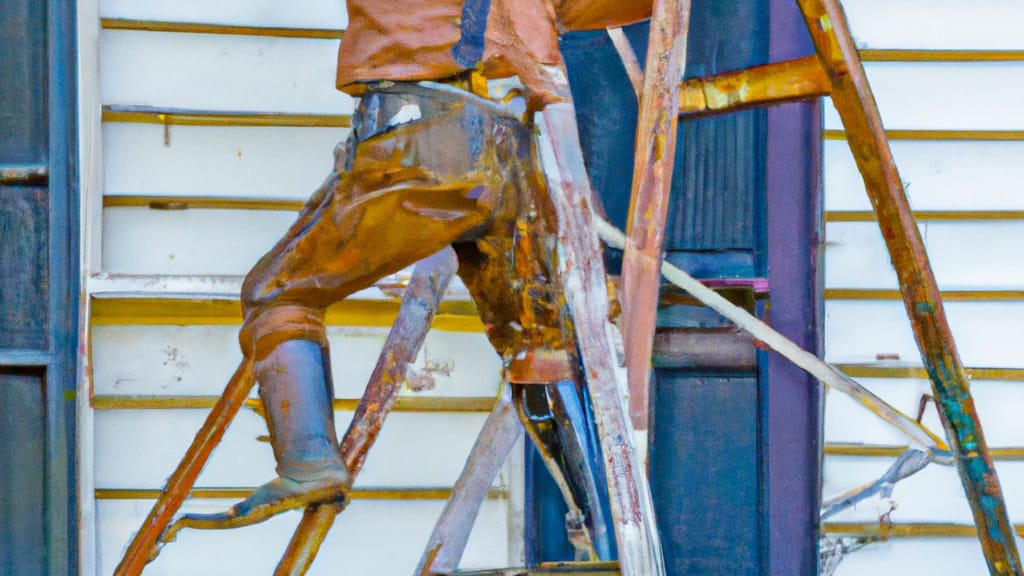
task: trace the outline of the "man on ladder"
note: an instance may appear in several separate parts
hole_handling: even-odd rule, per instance
[[[593,0],[556,5],[548,0],[432,0],[411,5],[348,0],[349,24],[339,49],[338,88],[361,98],[348,142],[338,148],[335,169],[282,240],[255,266],[242,287],[245,321],[239,337],[245,356],[251,358],[268,419],[279,475],[229,511],[232,527],[258,522],[284,511],[343,498],[352,483],[339,451],[331,406],[333,397],[324,320],[325,307],[452,244],[459,256],[460,274],[476,302],[491,341],[503,359],[522,422],[543,455],[570,506],[570,534],[582,557],[597,560],[589,534],[604,532],[593,475],[583,468],[587,445],[568,420],[560,390],[575,392],[558,382],[584,382],[558,270],[557,222],[540,169],[531,126],[506,106],[487,100],[486,79],[519,76],[528,113],[571,100],[558,44],[558,31],[618,26],[650,17],[650,1]]]

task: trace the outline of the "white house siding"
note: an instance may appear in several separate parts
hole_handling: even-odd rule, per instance
[[[343,1],[218,0],[80,0],[84,208],[89,331],[81,418],[82,556],[83,574],[110,574],[153,503],[153,491],[161,488],[205,418],[208,408],[144,408],[139,397],[161,400],[218,397],[241,358],[237,343],[237,298],[241,277],[293,222],[297,205],[315,190],[332,166],[334,145],[348,135],[345,127],[161,125],[101,118],[100,107],[149,107],[157,111],[348,115],[354,100],[333,88],[338,39],[280,37],[240,34],[113,29],[112,19],[258,27],[340,30],[346,23]],[[391,414],[356,483],[356,489],[382,489],[376,497],[355,500],[336,522],[310,574],[411,574],[443,504],[443,491],[453,485],[499,387],[499,361],[474,320],[456,317],[431,333],[417,363],[436,366],[434,390],[402,395],[470,401],[473,407],[450,412],[403,410]],[[145,574],[264,574],[272,571],[301,515],[291,512],[259,526],[224,532],[185,532],[146,568]],[[388,312],[380,306],[395,299],[377,288],[356,295],[365,306],[349,307],[329,328],[337,399],[358,399],[387,335]],[[255,487],[276,475],[265,424],[257,412],[243,408],[196,484],[201,488],[242,489]],[[512,493],[519,499],[515,458],[482,508],[462,565],[466,567],[505,566],[521,562]],[[185,511],[226,510],[231,499],[192,498]],[[201,200],[184,210],[153,209],[146,198],[154,196],[164,202]],[[337,410],[338,428],[343,431],[352,415],[350,411]],[[442,489],[441,496],[414,497],[421,489]],[[457,286],[451,299],[466,299]]]
[[[862,50],[901,50],[894,61],[876,61],[894,53],[865,52],[867,71],[887,130],[909,130],[890,144],[915,211],[941,290],[947,293],[946,311],[964,363],[974,371],[972,389],[990,449],[1024,447],[1024,433],[1019,416],[1024,408],[1024,265],[1019,249],[1024,238],[1024,112],[1019,97],[1024,84],[1024,2],[1005,0],[965,3],[948,0],[848,0],[845,5],[855,39]],[[826,103],[824,157],[826,223],[826,353],[828,360],[846,366],[861,382],[908,414],[916,415],[921,395],[930,394],[930,383],[917,371],[883,370],[922,365],[901,301],[893,292],[897,281],[876,222],[850,214],[871,209],[841,129],[837,113]],[[834,573],[841,576],[888,574],[987,574],[980,547],[975,538],[894,537],[846,554]],[[826,497],[879,478],[894,458],[835,454],[841,444],[863,444],[869,447],[906,445],[901,436],[843,396],[829,393],[826,400],[824,486]],[[971,525],[971,514],[955,470],[934,465],[896,486],[889,520],[894,526],[920,524]],[[997,467],[1012,522],[1024,523],[1024,461],[997,459]],[[831,523],[877,523],[890,506],[876,498],[827,521]],[[935,432],[943,434],[933,405],[929,405],[923,421]],[[954,51],[946,54],[922,54],[922,50]]]

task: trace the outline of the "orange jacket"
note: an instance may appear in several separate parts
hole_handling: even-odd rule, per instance
[[[356,96],[363,91],[360,83],[384,80],[438,80],[454,76],[468,68],[455,60],[452,49],[462,36],[461,17],[465,0],[347,0],[349,24],[339,48],[337,87]],[[562,100],[568,96],[558,44],[558,35],[564,31],[597,29],[628,24],[650,18],[652,0],[490,0],[481,70],[486,77],[495,78],[517,75],[534,96],[546,101]]]

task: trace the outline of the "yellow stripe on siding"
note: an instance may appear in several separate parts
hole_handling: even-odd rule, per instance
[[[952,290],[940,292],[944,301],[970,302],[987,301],[1024,302],[1024,290],[975,290],[963,291]],[[897,289],[854,289],[832,288],[824,290],[824,295],[827,300],[902,300],[902,296]]]
[[[896,458],[908,450],[910,446],[880,445],[872,445],[852,443],[827,443],[824,450],[826,455],[837,456],[876,457],[887,457]],[[1008,461],[1024,461],[1024,447],[1013,447],[993,448],[989,447],[989,452],[993,459]]]
[[[220,398],[213,396],[139,396],[95,395],[89,404],[96,410],[167,410],[190,409],[211,409]],[[495,397],[441,397],[419,396],[399,396],[391,410],[403,412],[491,412],[496,402]],[[355,411],[360,399],[335,399],[333,403],[334,411]],[[261,402],[255,398],[246,399],[245,407],[257,411],[262,409]]]
[[[218,209],[299,211],[306,202],[303,200],[233,197],[145,195],[106,195],[103,200],[103,207],[145,207],[168,210],[181,209]],[[957,222],[966,221],[1001,221],[1024,220],[1024,211],[1010,211],[1002,210],[982,211],[914,211],[915,219],[919,221]],[[878,219],[873,211],[830,211],[825,213],[825,222],[874,222]]]
[[[891,141],[900,140],[927,141],[1024,141],[1024,130],[886,130],[887,139]],[[830,129],[824,131],[824,140],[845,140],[846,136],[843,130]]]
[[[888,538],[969,538],[977,535],[975,526],[949,523],[904,523],[892,524],[876,522],[872,523],[854,523],[825,523],[822,528],[825,533],[834,536],[856,536],[883,539]],[[1024,538],[1024,525],[1019,524],[1014,526],[1015,533]]]
[[[306,202],[302,200],[244,198],[164,196],[127,195],[108,195],[103,197],[103,204],[104,208],[117,207],[144,207],[161,210],[208,209],[254,210],[281,211],[299,211]]]
[[[218,126],[241,127],[298,127],[321,128],[342,128],[351,126],[351,115],[272,113],[263,113],[169,109],[156,109],[147,107],[127,106],[109,106],[103,106],[102,121],[114,123],[141,123],[168,126]]]
[[[925,368],[914,366],[891,366],[864,364],[838,364],[837,368],[848,376],[855,378],[918,379],[929,379]],[[972,380],[1024,382],[1024,368],[966,368],[968,375]]]
[[[255,36],[316,39],[340,39],[343,35],[343,30],[336,29],[245,26],[195,22],[179,22],[110,18],[102,18],[101,23],[102,29],[109,30],[147,31],[156,32]]]
[[[973,63],[982,62],[1013,62],[1024,61],[1024,50],[938,50],[916,49],[863,49],[858,51],[863,62],[925,62],[956,63],[969,62]]]
[[[241,303],[237,300],[223,299],[128,298],[95,298],[92,302],[92,325],[238,325],[242,322]],[[345,300],[327,308],[326,323],[331,326],[390,327],[398,315],[399,301]],[[432,325],[434,329],[457,332],[483,332],[483,326],[472,303],[467,301],[447,301],[442,303]]]
[[[446,500],[450,497],[452,490],[447,488],[406,488],[404,489],[355,489],[350,492],[349,497],[358,500]],[[151,489],[97,489],[94,496],[98,500],[155,500],[161,494],[161,490]],[[189,494],[189,498],[206,499],[242,499],[252,494],[255,488],[228,488],[193,489]],[[492,488],[488,490],[488,499],[499,499],[508,498],[509,494],[506,489]]]
[[[914,211],[914,216],[916,221],[948,221],[952,222],[975,221],[997,221],[1024,220],[1024,211],[1002,210],[992,210],[990,211]],[[872,211],[830,211],[825,213],[825,222],[877,222],[877,215]]]

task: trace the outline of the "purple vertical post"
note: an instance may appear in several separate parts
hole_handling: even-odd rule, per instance
[[[811,102],[779,106],[768,110],[767,180],[768,264],[771,293],[770,324],[775,328],[811,352],[821,352],[822,298],[819,249],[822,230],[821,157],[821,102]],[[814,575],[818,573],[818,511],[820,506],[821,432],[821,388],[815,380],[777,354],[768,354],[767,418],[764,431],[767,436],[764,475],[767,491],[768,573],[775,575]],[[770,0],[770,30],[769,61],[776,62],[813,54],[813,47],[796,3],[791,0]]]

